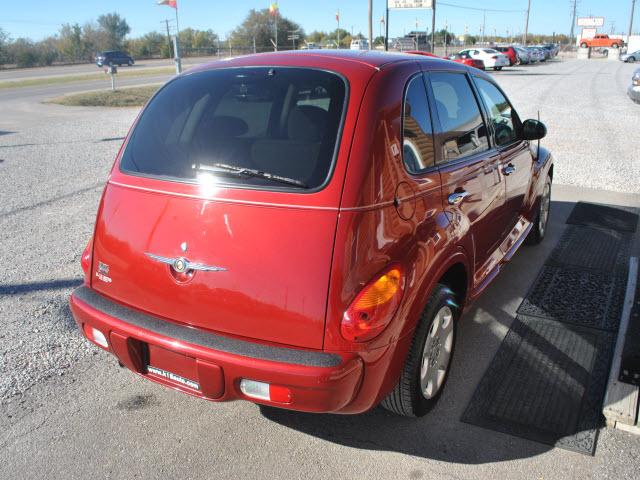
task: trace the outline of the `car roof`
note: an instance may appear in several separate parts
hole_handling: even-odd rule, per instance
[[[242,56],[206,63],[188,71],[192,72],[217,68],[224,66],[258,66],[270,64],[275,65],[284,64],[304,67],[311,63],[316,63],[325,59],[329,60],[333,63],[342,64],[346,70],[351,65],[363,65],[377,70],[387,66],[409,61],[419,61],[423,70],[438,69],[453,62],[435,57],[398,52],[388,52],[372,50],[353,50],[342,49],[338,50],[302,50],[261,53]]]

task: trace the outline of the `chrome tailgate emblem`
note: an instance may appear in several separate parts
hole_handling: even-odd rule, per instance
[[[145,252],[146,256],[154,260],[171,266],[177,273],[183,273],[191,270],[198,271],[211,271],[209,272],[227,271],[227,269],[223,267],[207,265],[199,263],[193,263],[183,257],[173,258],[165,257],[151,253]]]

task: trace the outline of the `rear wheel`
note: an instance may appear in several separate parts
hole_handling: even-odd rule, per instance
[[[612,48],[617,49],[619,48],[619,45],[616,43],[615,42],[612,46]]]
[[[627,61],[627,62],[634,63],[636,61],[635,57],[632,56],[628,58]]]
[[[535,220],[532,228],[525,242],[530,245],[535,245],[541,243],[546,233],[550,209],[551,179],[547,177],[539,204]]]
[[[424,310],[417,328],[397,385],[389,395],[381,404],[384,408],[398,415],[414,417],[423,416],[434,407],[442,392],[447,379],[455,344],[456,323],[459,315],[459,310],[454,293],[445,285],[438,284]]]

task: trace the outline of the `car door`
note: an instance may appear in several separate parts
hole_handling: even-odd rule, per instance
[[[436,126],[436,162],[440,171],[445,211],[449,211],[454,227],[469,228],[472,239],[475,270],[486,276],[490,270],[488,263],[501,238],[503,227],[497,224],[504,204],[505,189],[502,175],[499,170],[500,164],[500,154],[489,144],[489,133],[468,76],[463,72],[429,72],[428,77],[429,91],[434,103],[434,122]],[[483,279],[476,277],[476,283]]]
[[[525,202],[533,173],[534,159],[528,142],[521,139],[521,133],[522,123],[506,96],[495,84],[487,79],[477,76],[473,76],[474,81],[485,109],[493,142],[500,154],[500,169],[505,178],[505,187],[504,222],[507,234],[515,226],[524,210]]]

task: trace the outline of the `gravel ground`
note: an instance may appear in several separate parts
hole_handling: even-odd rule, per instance
[[[81,282],[79,258],[92,229],[101,190],[119,145],[138,110],[132,109],[92,109],[40,104],[17,93],[14,98],[3,97],[0,124],[0,308],[0,405],[5,413],[0,419],[0,478],[28,478],[48,468],[49,477],[82,478],[96,472],[111,477],[186,475],[195,478],[206,478],[211,470],[228,476],[235,474],[285,476],[297,464],[309,469],[301,477],[360,475],[383,478],[398,472],[398,478],[422,478],[433,475],[455,478],[478,476],[526,478],[589,476],[604,478],[633,478],[639,467],[640,440],[619,432],[603,431],[595,460],[458,424],[459,414],[507,329],[504,325],[494,326],[497,314],[490,309],[499,297],[500,288],[525,290],[531,279],[517,271],[487,294],[487,312],[478,311],[463,349],[471,359],[459,372],[440,419],[436,414],[418,425],[442,433],[442,442],[424,435],[410,424],[394,423],[378,411],[360,420],[335,421],[338,426],[326,432],[316,421],[270,414],[244,402],[212,406],[135,379],[127,372],[114,369],[112,359],[80,338],[66,304],[70,291]],[[575,60],[513,69],[495,75],[523,118],[535,117],[538,110],[550,133],[543,143],[556,155],[556,183],[636,194],[640,192],[640,158],[637,140],[631,134],[640,123],[640,107],[625,97],[633,66],[616,62]],[[404,429],[416,446],[396,437],[402,449],[367,439],[377,434],[375,424]],[[211,455],[211,462],[192,456],[197,448]],[[519,293],[511,297],[505,311],[517,307]],[[291,462],[280,470],[274,453]],[[149,436],[158,449],[140,448]],[[32,452],[44,452],[39,461],[32,460]],[[248,459],[238,466],[238,451]],[[121,470],[117,461],[125,462],[130,470]],[[88,422],[96,422],[96,428],[85,429]],[[638,196],[621,198],[637,203]],[[159,453],[173,449],[166,459]],[[96,417],[95,407],[106,415]],[[539,267],[530,264],[532,275]],[[353,428],[355,436],[344,435]]]

